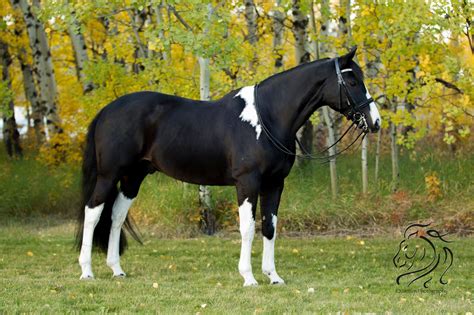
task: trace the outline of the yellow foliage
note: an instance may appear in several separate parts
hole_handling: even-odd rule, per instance
[[[441,181],[435,172],[432,173],[425,176],[425,183],[426,189],[428,196],[429,201],[434,201],[438,199],[442,196],[441,185]]]

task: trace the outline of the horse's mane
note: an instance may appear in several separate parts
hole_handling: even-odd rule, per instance
[[[300,64],[296,66],[270,76],[260,82],[260,84],[264,83],[264,82],[275,79],[300,70],[305,67],[311,66],[318,65],[326,61],[332,59],[330,58],[323,58],[317,60],[306,63]]]

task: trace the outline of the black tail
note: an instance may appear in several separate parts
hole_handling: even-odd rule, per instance
[[[86,139],[86,146],[84,152],[82,170],[82,198],[81,207],[79,211],[76,235],[76,245],[77,251],[81,249],[82,243],[85,208],[94,191],[97,179],[97,166],[95,142],[94,137],[97,124],[100,114],[100,112],[90,124]],[[118,194],[118,190],[116,186],[107,196],[99,222],[94,230],[93,241],[93,246],[106,253],[107,251],[110,231],[112,223],[111,217],[113,205]],[[129,215],[123,225],[136,241],[142,244],[139,233],[135,230],[135,226]],[[122,228],[120,239],[120,255],[124,252],[127,246],[127,240]]]

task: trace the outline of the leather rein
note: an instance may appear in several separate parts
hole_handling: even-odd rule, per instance
[[[342,114],[352,121],[352,123],[340,137],[338,140],[324,150],[317,153],[319,154],[324,153],[341,141],[347,133],[351,130],[354,125],[362,129],[362,132],[344,149],[334,154],[324,157],[309,153],[302,145],[297,137],[294,137],[304,154],[299,154],[294,152],[286,146],[277,138],[273,135],[268,127],[264,123],[258,107],[258,90],[259,84],[255,84],[254,93],[255,107],[258,119],[263,131],[272,144],[280,151],[288,155],[308,159],[317,159],[324,160],[323,163],[329,162],[332,159],[348,149],[364,134],[364,138],[366,136],[368,129],[368,125],[364,114],[360,111],[371,104],[373,101],[372,97],[360,103],[356,103],[353,96],[350,92],[344,79],[341,73],[348,71],[352,71],[352,69],[345,69],[341,71],[339,64],[338,58],[335,58],[335,68],[338,81],[339,93],[339,107],[340,109],[343,102],[342,95],[342,89],[346,95],[349,108]]]

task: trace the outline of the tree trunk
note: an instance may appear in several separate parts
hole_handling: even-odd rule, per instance
[[[202,209],[201,218],[202,229],[206,234],[211,235],[215,233],[216,229],[216,219],[215,215],[211,206],[211,198],[210,187],[201,185],[199,187],[199,198]],[[206,101],[210,100],[210,77],[209,58],[200,57],[198,57],[200,68],[200,99]],[[208,19],[210,23],[213,12],[212,4],[208,4]],[[204,31],[204,35],[209,33],[209,27],[208,25]]]
[[[295,56],[297,64],[302,64],[310,61],[310,54],[307,48],[307,35],[308,17],[301,11],[299,0],[293,0],[292,7],[292,13],[293,19],[292,26],[292,30],[295,40]],[[296,135],[308,153],[312,153],[313,133],[312,123],[308,120],[298,131]],[[300,164],[307,160],[301,158],[297,158],[297,163]],[[297,145],[297,154],[305,154]]]
[[[275,69],[275,73],[280,71],[283,66],[283,51],[282,51],[284,31],[284,25],[285,13],[283,12],[283,8],[281,8],[281,0],[276,0],[276,6],[271,12],[273,32],[273,52],[275,60],[274,65]]]
[[[352,39],[351,36],[352,36],[350,20],[351,10],[351,0],[340,0],[339,3],[340,10],[341,14],[339,17],[339,23],[338,28],[339,32],[338,36],[344,39],[343,44],[346,49],[349,49],[351,44]]]
[[[34,72],[31,66],[27,62],[26,50],[23,47],[18,54],[18,58],[22,72],[23,80],[24,93],[26,98],[30,104],[31,108],[31,115],[28,114],[28,126],[30,126],[30,119],[32,119],[34,128],[36,143],[38,145],[44,142],[46,133],[45,134],[45,129],[43,113],[40,100],[38,94],[34,77]],[[21,30],[16,35],[21,38]]]
[[[336,158],[332,155],[336,154],[336,146],[332,146],[334,147],[329,148],[329,155],[331,156],[329,165],[330,165],[331,190],[333,199],[336,199],[338,191],[337,190],[337,179]],[[334,144],[336,140],[333,124],[334,120],[330,116],[329,107],[325,106],[322,109],[324,119],[328,128],[327,146]]]
[[[247,38],[248,42],[253,46],[253,57],[250,64],[252,70],[255,71],[255,67],[257,60],[257,51],[256,47],[258,39],[257,28],[257,15],[255,5],[253,0],[244,0],[245,10],[245,18],[247,26],[247,32],[248,30]]]
[[[399,150],[397,142],[397,125],[396,125],[392,122],[390,122],[390,127],[391,149],[392,171],[392,192],[393,192],[397,191],[399,183]],[[393,102],[392,108],[393,112],[397,112],[397,101]]]
[[[157,27],[159,28],[158,37],[162,44],[163,43],[165,42],[164,25],[163,17],[162,12],[163,2],[161,1],[159,5],[155,6],[155,11],[156,21]],[[166,47],[165,47],[162,52],[161,52],[159,57],[165,61],[166,62],[170,61],[169,60],[169,54]]]
[[[326,141],[326,146],[329,146],[335,143],[337,136],[336,137],[337,131],[335,127],[335,120],[332,116],[328,107],[322,107],[322,114],[323,118],[328,130]],[[320,22],[321,26],[321,34],[323,38],[329,36],[329,32],[330,20],[328,14],[330,12],[330,8],[328,0],[322,0],[321,5],[321,18]],[[336,157],[332,157],[329,164],[330,170],[331,185],[332,197],[335,199],[338,193],[337,184],[337,162]],[[317,55],[323,57],[328,57],[330,53],[330,48],[327,44],[319,43],[318,48]],[[335,145],[328,150],[328,154],[332,156],[337,153],[337,145]]]
[[[82,33],[81,27],[80,23],[76,20],[75,11],[72,11],[71,16],[72,21],[68,28],[69,33],[74,52],[76,68],[78,79],[82,84],[84,93],[90,92],[93,88],[93,84],[90,82],[88,82],[84,72],[84,67],[88,60],[87,49],[84,37]]]
[[[136,44],[135,53],[134,52],[135,57],[135,61],[132,66],[133,72],[136,73],[143,71],[144,67],[142,63],[138,59],[143,59],[148,57],[148,49],[146,45],[142,41],[140,36],[140,32],[142,32],[143,27],[145,23],[147,15],[147,9],[139,10],[133,9],[128,11],[130,19],[130,21]]]
[[[29,41],[33,56],[35,72],[37,77],[40,95],[41,106],[46,120],[48,134],[54,134],[62,131],[60,127],[60,120],[57,108],[57,89],[53,67],[49,46],[45,30],[43,25],[36,16],[32,7],[39,8],[39,0],[33,0],[30,7],[28,0],[12,0],[13,8],[18,8],[22,11],[28,33]]]
[[[380,163],[380,151],[381,143],[382,129],[378,129],[380,130],[377,132],[376,153],[375,151],[375,161],[374,180],[376,184],[376,187],[378,187],[378,183]]]
[[[364,136],[362,142],[361,156],[362,170],[362,191],[364,195],[366,195],[368,191],[368,162],[367,158],[368,152],[368,140],[367,136]]]
[[[15,116],[13,98],[9,101],[8,108],[8,112],[3,114],[3,136],[6,147],[7,152],[10,157],[13,157],[14,153],[18,157],[22,157],[22,149],[20,143],[20,135],[18,131]],[[11,84],[9,72],[9,67],[12,61],[8,49],[8,45],[2,41],[0,41],[0,64],[2,68],[2,80],[8,83],[8,88],[11,90]]]

